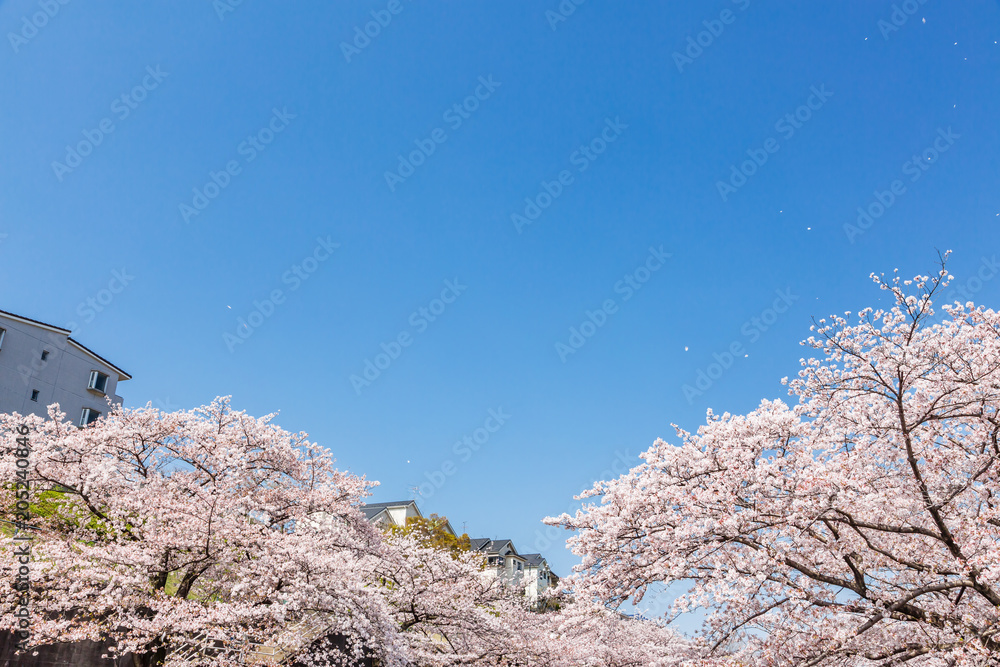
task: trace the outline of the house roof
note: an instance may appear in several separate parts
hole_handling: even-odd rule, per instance
[[[536,566],[540,566],[547,561],[539,554],[535,554],[522,554],[522,556],[529,565]]]
[[[364,507],[378,508],[403,507],[416,504],[414,500],[406,500],[402,501],[373,503],[365,503]]]
[[[385,502],[364,504],[359,507],[369,521],[374,519],[387,510],[412,506],[417,516],[422,518],[424,516],[417,505],[415,500],[402,500],[404,501]],[[458,535],[446,517],[437,517],[444,520],[444,528],[452,535],[457,537]],[[432,514],[431,517],[437,516]]]
[[[488,553],[499,553],[500,549],[506,544],[510,545],[511,555],[521,558],[511,540],[507,539],[492,540],[487,538],[476,538],[469,541],[473,551],[482,551]]]
[[[361,511],[369,520],[373,519],[386,510],[394,508],[404,508],[413,505],[418,515],[422,515],[414,500],[409,500],[403,501],[372,503],[365,504],[360,507]]]
[[[0,310],[0,314],[16,320],[35,325],[51,330],[55,332],[65,334],[67,336],[73,332],[67,329],[22,316],[2,310]]]
[[[62,334],[67,336],[68,341],[84,352],[107,365],[119,374],[119,380],[128,380],[133,379],[131,375],[88,348],[78,341],[70,337],[71,331],[67,329],[22,316],[2,310],[0,310],[0,315],[19,321],[41,327],[56,333]]]

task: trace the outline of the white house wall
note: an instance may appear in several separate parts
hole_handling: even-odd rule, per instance
[[[81,350],[68,340],[68,335],[0,315],[0,328],[6,329],[0,350],[0,412],[46,416],[48,404],[58,403],[72,423],[78,424],[83,408],[90,408],[104,414],[108,412],[108,397],[117,405],[123,400],[117,395],[118,371]],[[107,397],[87,389],[92,370],[97,370],[108,376]],[[30,400],[34,389],[39,391],[37,402]],[[45,361],[40,360],[43,350],[49,353]]]

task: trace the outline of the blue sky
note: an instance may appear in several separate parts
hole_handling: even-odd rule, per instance
[[[572,496],[607,471],[624,470],[657,437],[673,438],[672,422],[694,430],[708,409],[746,413],[763,398],[786,397],[779,380],[796,372],[811,318],[880,303],[870,271],[931,272],[939,250],[954,250],[950,269],[977,301],[995,306],[1000,290],[993,261],[1000,222],[1000,3],[912,1],[894,17],[893,2],[766,3],[755,0],[622,4],[587,0],[556,20],[560,3],[355,2],[320,8],[319,3],[103,3],[9,0],[0,4],[0,147],[0,308],[77,329],[77,337],[136,376],[120,388],[127,405],[196,406],[222,394],[256,415],[280,410],[279,423],[331,447],[343,467],[380,481],[374,500],[403,499],[424,484],[423,510],[446,515],[474,536],[510,537],[522,551],[542,550],[563,574],[575,560],[544,533],[540,518],[572,508]],[[109,299],[114,272],[124,272],[128,286]],[[859,206],[880,215],[858,227]]]

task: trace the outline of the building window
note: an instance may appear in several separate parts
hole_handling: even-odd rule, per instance
[[[99,392],[103,394],[106,394],[108,379],[107,375],[95,370],[91,372],[88,388]]]
[[[41,354],[41,358],[42,362],[47,360],[49,355],[49,351],[45,350],[43,350]]]
[[[31,401],[37,402],[38,400],[39,394],[39,390],[32,390],[31,397]]]
[[[0,327],[0,349],[2,349],[3,342],[6,331],[4,328]]]
[[[85,427],[91,424],[101,416],[101,412],[88,408],[83,408],[80,421],[80,427]]]

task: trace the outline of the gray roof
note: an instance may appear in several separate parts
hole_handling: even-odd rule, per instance
[[[526,561],[526,565],[540,567],[543,563],[547,564],[545,558],[540,554],[518,554],[511,540],[507,539],[496,540],[492,540],[488,538],[474,538],[470,540],[470,546],[472,551],[477,551],[489,554],[498,553],[501,548],[506,544],[510,543],[513,555]],[[550,568],[548,571],[551,576],[555,577]]]
[[[392,507],[401,507],[410,505],[415,504],[415,500],[406,500],[402,501],[389,502],[371,503],[365,503],[366,507],[376,507],[382,509]]]
[[[492,540],[487,538],[475,538],[470,541],[472,550],[477,551],[482,551],[488,553],[499,553],[500,549],[506,544],[510,544],[510,548],[514,556],[519,556],[511,540],[505,539]]]
[[[366,519],[370,520],[385,510],[385,508],[379,507],[375,507],[363,506],[360,508]]]
[[[542,554],[523,554],[521,555],[526,561],[529,565],[536,566],[540,566],[545,563],[545,559],[540,555]]]
[[[360,509],[366,518],[370,520],[388,508],[408,506],[416,502],[412,500],[408,500],[404,501],[389,502],[375,503],[370,503],[362,505]]]

